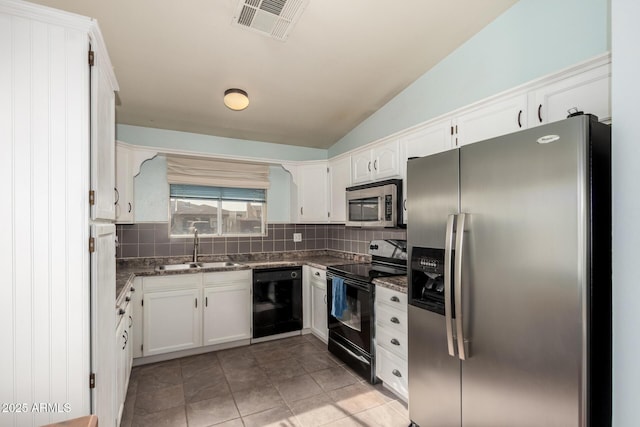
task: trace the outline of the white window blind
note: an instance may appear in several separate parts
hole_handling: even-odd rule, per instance
[[[167,176],[169,184],[179,184],[224,187],[263,189],[269,189],[269,165],[225,160],[218,160],[181,156],[167,156]]]

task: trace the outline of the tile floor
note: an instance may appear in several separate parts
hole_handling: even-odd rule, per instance
[[[409,423],[407,406],[380,385],[370,385],[327,351],[326,345],[311,335],[294,337],[137,367],[133,367],[121,427],[140,426],[201,427],[210,426],[229,427],[254,426],[267,427],[310,426],[407,427]]]

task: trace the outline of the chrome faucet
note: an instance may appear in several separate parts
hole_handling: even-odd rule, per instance
[[[199,242],[198,231],[199,230],[195,229],[194,234],[193,257],[193,262],[195,263],[197,262],[198,252]]]

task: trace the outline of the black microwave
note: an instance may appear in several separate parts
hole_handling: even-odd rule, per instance
[[[398,179],[387,180],[355,186],[346,188],[346,211],[347,215],[346,226],[357,227],[369,227],[394,228],[402,226],[402,180]]]

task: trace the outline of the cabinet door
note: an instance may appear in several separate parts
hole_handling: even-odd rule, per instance
[[[142,357],[143,333],[143,316],[142,295],[142,278],[136,277],[134,280],[132,288],[132,299],[130,305],[132,312],[132,324],[131,339],[132,347],[131,345],[132,357],[135,358]]]
[[[343,157],[329,162],[329,176],[330,204],[329,208],[330,216],[330,222],[344,223],[346,220],[346,194],[345,189],[351,185],[351,162],[349,157]]]
[[[240,283],[204,288],[204,340],[203,345],[210,345],[251,338],[251,300],[250,289],[247,283]]]
[[[201,313],[202,305],[200,289],[184,289],[171,291],[144,293],[144,302],[143,325],[144,331],[143,338],[144,342],[143,351],[143,356],[148,356],[197,347],[201,345]]]
[[[400,141],[402,156],[403,160],[401,166],[403,185],[403,223],[407,224],[408,215],[407,202],[406,161],[413,157],[422,157],[448,150],[453,148],[452,139],[452,122],[450,118],[442,121],[432,124],[427,127],[415,131],[402,137]]]
[[[107,76],[97,64],[91,68],[91,189],[94,193],[94,201],[91,212],[92,219],[115,220],[115,202],[116,198],[115,185],[115,94]],[[96,55],[96,62],[100,61],[100,57]]]
[[[600,121],[607,121],[611,120],[610,86],[611,82],[611,64],[606,64],[580,74],[543,87],[532,94],[534,101],[530,115],[530,126],[535,126],[560,120],[565,119],[569,113],[568,110],[575,108],[586,113],[591,113],[597,115]]]
[[[372,168],[373,180],[379,180],[400,176],[399,159],[399,140],[393,140],[372,148],[372,155],[373,163]]]
[[[327,184],[328,178],[327,167],[325,163],[322,164],[305,165],[298,168],[298,181],[299,219],[303,222],[327,222],[328,218],[327,199]]]
[[[371,150],[366,150],[357,152],[351,155],[351,162],[352,184],[356,184],[368,182],[372,179],[372,167]]]
[[[317,282],[313,281],[311,283],[311,303],[312,309],[311,328],[313,333],[319,338],[326,342],[328,338],[327,315],[327,298],[326,287],[319,286]]]
[[[114,413],[117,406],[114,400],[116,393],[114,373],[116,369],[117,358],[115,330],[116,326],[115,291],[115,224],[101,224],[91,226],[95,250],[91,256],[91,359],[92,372],[100,379],[92,391],[92,407],[94,412],[108,424],[113,422],[118,415]]]
[[[461,146],[483,140],[499,136],[518,131],[527,127],[527,95],[523,94],[480,107],[467,113],[458,116],[456,120],[456,130],[457,146]]]
[[[116,359],[115,380],[115,413],[117,421],[116,425],[119,425],[123,411],[126,392],[126,368],[127,338],[125,332],[127,324],[128,324],[127,319],[122,318],[118,325],[116,332],[115,361]]]
[[[303,330],[311,327],[312,321],[311,323],[312,313],[311,288],[312,268],[309,266],[305,265],[301,268],[303,268],[302,296],[303,321]]]
[[[116,215],[116,222],[121,223],[133,223],[134,219],[134,194],[133,196],[134,188],[133,182],[131,150],[126,146],[117,143],[116,148],[116,187],[117,191],[116,196],[117,197],[115,209]]]

